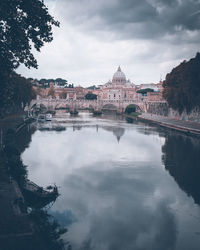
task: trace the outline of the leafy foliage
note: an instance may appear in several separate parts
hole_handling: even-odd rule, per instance
[[[28,68],[32,67],[37,68],[37,62],[33,55],[31,51],[33,45],[38,52],[44,44],[44,42],[51,42],[53,38],[52,35],[52,25],[59,26],[59,22],[55,21],[53,17],[48,13],[48,9],[44,4],[42,0],[28,0],[30,1],[22,0],[1,0],[0,5],[0,69],[2,66],[5,71],[15,69],[22,63]]]
[[[62,250],[66,249],[64,245],[68,246],[68,249],[70,249],[70,245],[68,241],[65,245],[65,243],[63,239],[61,239],[61,235],[65,234],[67,231],[67,229],[60,226],[56,220],[55,221],[54,217],[48,214],[47,211],[41,210],[33,210],[30,215],[31,219],[34,221],[37,226],[37,233],[42,242],[49,248],[47,249],[56,250]]]
[[[8,113],[13,112],[17,112],[21,110],[28,102],[29,104],[31,100],[35,98],[35,92],[33,91],[31,83],[26,78],[22,77],[14,72],[12,72],[6,77],[5,77],[1,83],[0,94],[0,117]]]
[[[196,107],[200,107],[200,53],[196,53],[196,57],[187,62],[185,61],[171,71],[171,73],[167,74],[166,79],[163,84],[164,89],[163,93],[163,97],[168,101],[169,106],[176,110],[178,110],[181,114],[185,109],[189,113],[192,109]]]
[[[126,115],[127,114],[130,114],[134,112],[136,112],[136,106],[133,104],[131,104],[127,106],[125,110]]]
[[[141,89],[137,91],[137,93],[144,94],[146,94],[148,92],[154,92],[154,90],[150,88],[145,88],[147,89]]]
[[[97,99],[97,95],[92,93],[93,92],[89,92],[85,95],[85,99],[88,100],[96,100]]]
[[[0,116],[5,116],[11,106],[16,105],[19,109],[19,102],[23,103],[28,102],[31,96],[30,85],[24,78],[20,78],[14,71],[20,64],[24,64],[27,68],[37,68],[37,62],[31,51],[33,46],[39,52],[45,42],[51,42],[53,38],[52,35],[52,26],[59,26],[59,22],[55,21],[53,17],[48,12],[47,8],[42,0],[1,0],[0,3],[0,86]]]
[[[74,85],[72,84],[68,84],[68,81],[64,79],[60,78],[52,79],[45,79],[43,78],[39,80],[35,79],[29,78],[33,86],[39,86],[41,88],[48,88],[50,87],[50,83],[56,84],[58,86],[66,88],[74,88]]]
[[[5,145],[3,152],[3,155],[5,166],[8,172],[18,183],[21,187],[23,185],[27,176],[27,172],[26,167],[23,163],[20,156],[20,152],[17,147],[16,140],[16,134],[14,130],[10,129],[9,129],[6,134]]]

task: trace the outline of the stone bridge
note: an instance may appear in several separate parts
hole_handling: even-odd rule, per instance
[[[89,109],[93,110],[100,111],[108,110],[120,113],[123,113],[128,105],[132,104],[136,106],[136,110],[139,111],[146,111],[146,103],[140,101],[140,102],[132,100],[76,100],[60,99],[56,99],[48,98],[50,99],[42,98],[38,98],[36,99],[31,101],[30,105],[29,106],[29,110],[33,110],[34,108],[38,108],[42,106],[46,108],[48,110],[54,110],[63,108],[64,109],[74,110],[74,109],[78,110],[85,109]]]

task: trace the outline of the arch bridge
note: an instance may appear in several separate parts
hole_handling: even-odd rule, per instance
[[[64,109],[73,110],[82,110],[87,109],[99,111],[111,111],[119,113],[123,113],[128,105],[132,104],[136,106],[136,110],[139,111],[144,111],[146,110],[146,106],[144,102],[140,102],[132,100],[84,100],[86,99],[80,100],[56,99],[38,98],[36,99],[31,101],[31,102],[29,106],[29,110],[33,110],[34,108],[38,108],[42,107],[48,110]]]

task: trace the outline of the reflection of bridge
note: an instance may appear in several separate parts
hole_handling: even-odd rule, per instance
[[[97,110],[101,111],[108,110],[120,113],[123,113],[128,105],[133,104],[136,106],[136,110],[144,111],[146,110],[146,106],[144,102],[140,102],[131,100],[122,100],[124,101],[118,100],[77,100],[57,99],[44,99],[40,99],[32,100],[29,106],[30,109],[33,109],[35,107],[40,107],[42,106],[49,110],[53,110],[61,108],[65,108],[71,110],[78,109],[76,110],[85,109],[90,109]]]

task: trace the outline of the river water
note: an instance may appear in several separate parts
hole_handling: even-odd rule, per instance
[[[37,129],[33,135],[28,146],[22,154],[23,161],[28,167],[29,178],[41,186],[45,186],[55,183],[59,188],[60,196],[50,210],[51,214],[58,220],[61,225],[68,228],[68,232],[63,236],[65,240],[70,242],[73,250],[196,250],[200,250],[200,140],[195,138],[142,123],[128,123],[122,118],[115,116],[104,116],[97,118],[88,113],[80,113],[78,117],[70,117],[69,114],[60,113],[50,122],[37,125]],[[63,127],[64,131],[54,131],[55,126]]]

